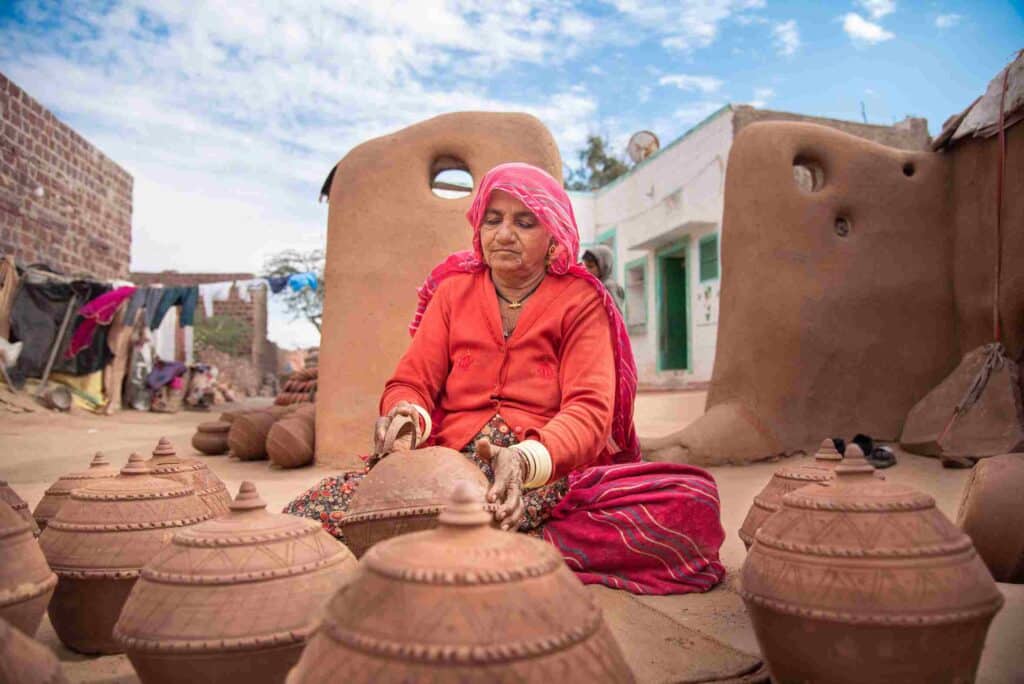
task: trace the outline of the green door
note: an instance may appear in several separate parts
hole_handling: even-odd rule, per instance
[[[687,369],[688,357],[687,340],[688,336],[687,295],[687,276],[685,245],[666,253],[658,256],[660,308],[659,335],[659,370]]]

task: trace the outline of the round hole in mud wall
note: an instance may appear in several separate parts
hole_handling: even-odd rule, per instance
[[[849,233],[851,229],[850,221],[844,217],[837,217],[834,224],[835,233],[840,237],[846,237]]]
[[[445,199],[458,199],[471,196],[474,185],[474,180],[468,169],[467,165],[458,158],[445,156],[438,159],[432,164],[430,186],[434,196]]]
[[[913,162],[905,162],[902,167],[903,174],[907,177],[912,177],[915,173],[916,170]]]
[[[797,157],[793,163],[793,174],[794,180],[799,188],[806,192],[816,192],[821,190],[825,183],[825,179],[824,170],[821,164],[814,160],[803,157]]]

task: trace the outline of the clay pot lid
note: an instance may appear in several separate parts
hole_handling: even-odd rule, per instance
[[[88,469],[63,474],[46,490],[45,495],[64,495],[69,494],[71,490],[82,487],[85,481],[117,477],[119,471],[113,467],[102,452],[95,452]]]
[[[26,531],[31,532],[31,526],[25,518],[4,501],[0,500],[0,540],[22,533]]]
[[[145,462],[155,475],[161,476],[199,470],[208,469],[202,461],[195,459],[179,457],[172,443],[165,437],[160,437],[157,444],[152,453],[152,458]]]
[[[217,421],[211,421],[200,423],[197,427],[197,432],[208,433],[227,433],[230,429],[231,425],[228,421],[219,420]]]
[[[825,439],[814,456],[813,461],[793,466],[788,466],[778,469],[773,476],[785,479],[804,481],[808,483],[828,480],[832,478],[834,469],[843,461],[843,456],[838,452],[832,439]]]
[[[121,468],[116,477],[93,481],[83,487],[75,488],[71,493],[71,500],[94,501],[98,500],[109,501],[136,501],[146,499],[159,499],[173,497],[185,497],[195,494],[192,487],[170,480],[156,477],[144,458],[137,453],[132,453],[125,466]]]

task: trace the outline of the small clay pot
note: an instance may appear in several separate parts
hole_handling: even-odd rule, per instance
[[[379,543],[366,553],[354,578],[343,586],[329,603],[323,625],[311,640],[286,681],[290,684],[324,684],[342,679],[351,684],[378,682],[425,682],[475,684],[498,682],[556,682],[560,684],[634,682],[633,676],[592,595],[587,592],[552,545],[526,535],[492,529],[491,514],[484,510],[483,489],[463,480],[455,487],[436,529],[402,536]],[[397,454],[388,458],[402,459],[412,454]]]
[[[30,511],[27,502],[23,500],[5,480],[0,480],[0,500],[8,505],[20,516],[28,522],[34,536],[38,537],[41,531]]]
[[[796,466],[788,465],[777,470],[763,489],[755,498],[738,533],[748,551],[753,542],[756,531],[768,517],[781,508],[781,499],[785,494],[815,482],[827,481],[833,477],[834,468],[842,462],[842,458],[831,439],[824,439],[812,462]]]
[[[84,487],[73,490],[69,499],[49,522],[39,541],[46,559],[58,578],[57,588],[48,608],[49,617],[58,636],[67,647],[82,653],[112,654],[121,652],[121,646],[112,638],[112,631],[124,604],[144,565],[169,543],[176,530],[205,521],[212,515],[190,487],[169,479],[154,477],[140,455],[134,453],[116,478],[96,480]]]
[[[104,455],[97,451],[90,464],[89,468],[65,474],[56,480],[46,491],[32,514],[40,529],[44,529],[49,519],[55,516],[63,504],[67,501],[72,490],[86,485],[93,480],[117,477],[118,470],[112,467]]]
[[[270,411],[256,411],[237,416],[231,424],[228,437],[230,453],[241,461],[267,459],[266,448],[266,439],[271,427],[277,419]]]
[[[767,519],[758,531],[741,573],[741,592],[761,649],[775,681],[851,683],[868,682],[973,682],[989,624],[1004,600],[968,537],[938,510],[932,497],[906,486],[878,479],[857,445],[849,445],[833,480],[810,485],[783,496],[781,509]]]
[[[266,439],[266,449],[271,462],[283,468],[291,468],[300,467],[312,463],[314,457],[315,441],[315,410],[312,404],[306,404],[294,413],[279,420],[271,428]]]
[[[38,628],[44,612],[57,583],[57,577],[50,569],[28,522],[4,502],[0,502],[0,618],[7,621],[29,636],[33,636]]]
[[[246,412],[242,410],[232,410],[228,411],[222,412],[219,418],[219,421],[225,422],[230,425],[234,420],[238,416]]]
[[[192,446],[201,453],[208,455],[220,455],[228,452],[228,433],[230,429],[230,423],[223,421],[211,421],[198,424],[196,432],[191,439]]]
[[[190,457],[182,458],[177,455],[175,449],[166,437],[161,437],[152,453],[152,458],[145,463],[150,468],[153,476],[169,479],[191,487],[199,498],[208,508],[214,517],[226,514],[232,500],[225,485],[202,460]]]
[[[351,553],[313,520],[268,512],[253,483],[243,482],[228,515],[180,531],[143,569],[115,628],[115,637],[121,643],[144,684],[243,682],[250,684],[279,683],[298,660],[304,645],[318,623],[325,602],[354,573],[357,564]]]
[[[64,676],[58,659],[48,648],[11,626],[4,620],[0,618],[0,684],[67,684],[68,680]]]
[[[974,467],[964,488],[957,516],[957,524],[971,539],[979,555],[997,582],[1024,583],[1024,506],[1021,502],[1021,494],[1024,490],[1024,452],[983,458]]]

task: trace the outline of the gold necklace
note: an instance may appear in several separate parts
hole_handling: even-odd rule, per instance
[[[542,278],[531,290],[517,300],[513,300],[507,297],[499,291],[496,285],[495,288],[496,293],[499,298],[509,304],[509,308],[515,310],[520,309],[528,298],[537,290],[544,279]]]

